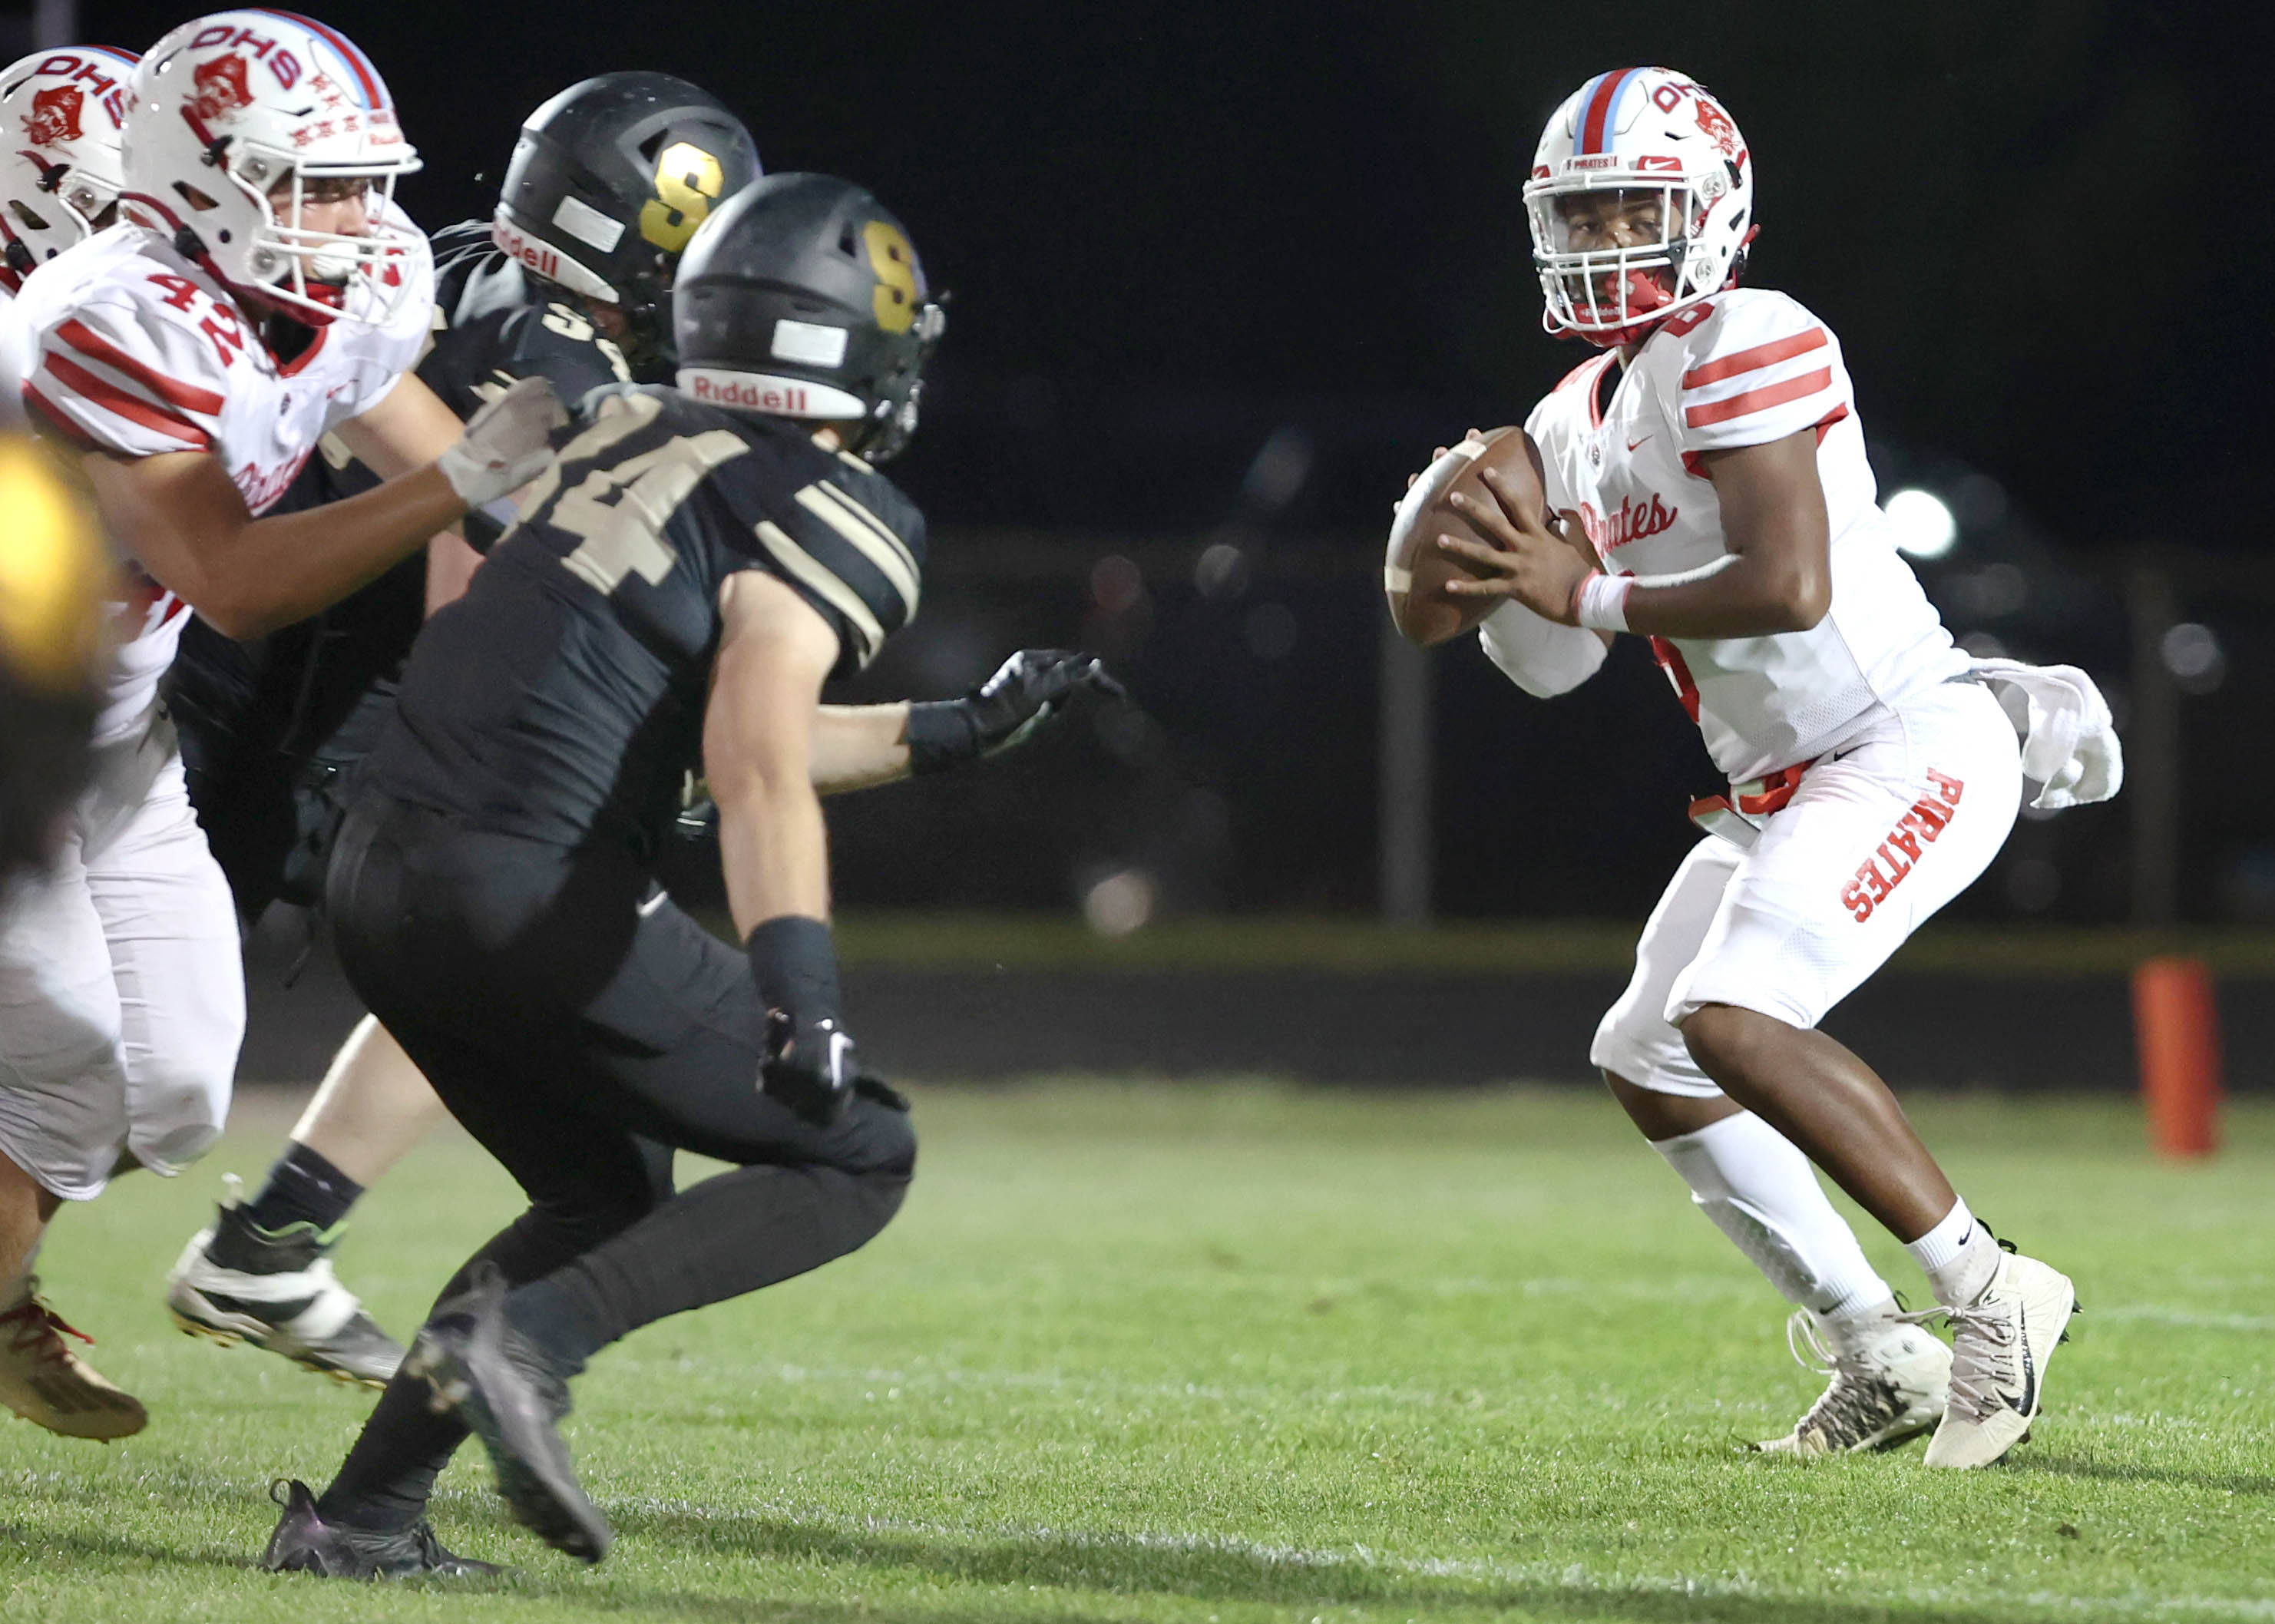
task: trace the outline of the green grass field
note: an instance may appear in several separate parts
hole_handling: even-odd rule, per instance
[[[603,1356],[580,1386],[571,1444],[621,1539],[598,1570],[557,1558],[503,1520],[472,1453],[447,1476],[436,1520],[454,1547],[518,1565],[515,1577],[476,1586],[364,1587],[262,1575],[250,1565],[272,1525],[271,1477],[326,1477],[368,1407],[366,1394],[173,1333],[158,1303],[159,1280],[226,1168],[256,1174],[288,1117],[259,1099],[201,1174],[170,1184],[134,1178],[60,1224],[42,1262],[57,1305],[99,1338],[98,1364],[150,1404],[151,1430],[110,1449],[0,1426],[0,1552],[10,1620],[1394,1620],[1425,1618],[1740,1621],[2275,1619],[2275,1110],[2233,1112],[2227,1155],[2203,1169],[2154,1165],[2125,1106],[1924,1103],[1916,1113],[1978,1211],[2079,1279],[2088,1334],[2054,1365],[2037,1439],[1992,1471],[1931,1478],[1918,1449],[1810,1465],[1747,1456],[1737,1446],[1789,1424],[1817,1385],[1787,1358],[1779,1305],[1603,1099],[1574,1094],[1356,1098],[1272,1090],[1084,1086],[923,1092],[924,1164],[904,1214],[870,1250],[801,1282],[653,1328]],[[427,1146],[367,1203],[341,1262],[385,1320],[405,1331],[450,1266],[513,1206],[510,1188],[469,1142]],[[1871,1242],[1894,1281],[1916,1285],[1898,1248]]]

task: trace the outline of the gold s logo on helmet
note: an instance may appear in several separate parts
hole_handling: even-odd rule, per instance
[[[911,330],[921,303],[919,276],[911,245],[901,230],[885,222],[873,221],[863,227],[862,238],[879,283],[873,292],[873,310],[878,325],[887,332],[899,334]]]
[[[659,156],[654,181],[657,196],[643,205],[639,222],[641,238],[664,252],[676,253],[684,249],[694,232],[721,199],[724,190],[722,168],[717,157],[692,143],[682,141],[669,145]]]
[[[58,475],[42,449],[19,435],[0,438],[0,661],[30,687],[63,693],[79,691],[93,681],[103,653],[102,601],[110,580],[110,565],[94,516]]]

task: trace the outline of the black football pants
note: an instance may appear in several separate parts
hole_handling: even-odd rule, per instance
[[[345,820],[330,872],[328,902],[344,967],[359,993],[425,1074],[454,1115],[500,1160],[530,1197],[530,1209],[467,1261],[441,1295],[461,1290],[476,1263],[494,1263],[517,1289],[509,1308],[541,1303],[551,1323],[573,1326],[576,1358],[659,1318],[740,1295],[808,1271],[865,1244],[896,1212],[915,1165],[915,1137],[904,1110],[864,1092],[830,1129],[813,1128],[757,1089],[766,1017],[745,960],[650,888],[646,868],[626,855],[463,830],[442,815],[366,796]],[[425,1383],[397,1377],[319,1507],[326,1518],[397,1527],[419,1515],[435,1476],[465,1435],[454,1416],[431,1414]],[[669,1167],[675,1147],[738,1165],[676,1195]]]

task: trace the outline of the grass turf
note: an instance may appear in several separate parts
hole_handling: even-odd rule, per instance
[[[2238,1109],[2220,1161],[2183,1170],[2147,1159],[2135,1113],[2116,1104],[1924,1103],[1916,1114],[1979,1211],[2079,1279],[2088,1334],[2054,1365],[2037,1439],[1992,1471],[1930,1477],[1918,1448],[1813,1465],[1744,1455],[1736,1446],[1788,1425],[1817,1385],[1787,1360],[1778,1304],[1601,1099],[1517,1092],[1412,1099],[1090,1084],[920,1094],[925,1162],[903,1216],[865,1253],[767,1294],[652,1327],[596,1362],[570,1428],[587,1483],[622,1536],[605,1566],[581,1570],[503,1521],[473,1451],[446,1476],[436,1519],[456,1549],[519,1565],[503,1582],[374,1589],[259,1574],[271,1476],[326,1477],[367,1410],[367,1398],[246,1349],[223,1351],[174,1333],[157,1303],[161,1276],[213,1192],[213,1178],[131,1179],[59,1223],[42,1261],[54,1301],[100,1339],[98,1365],[149,1402],[151,1430],[109,1449],[0,1427],[0,1557],[10,1619],[848,1620],[1500,1619],[1814,1621],[2275,1618],[2273,1109]],[[400,1331],[462,1253],[513,1209],[510,1188],[472,1145],[454,1137],[427,1146],[369,1200],[343,1251],[343,1272]],[[207,1167],[255,1172],[290,1118],[259,1100]],[[1898,1248],[1867,1242],[1897,1283],[1917,1284]]]

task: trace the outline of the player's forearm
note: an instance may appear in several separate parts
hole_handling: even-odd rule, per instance
[[[1717,639],[1765,636],[1811,629],[1829,609],[1830,585],[1824,570],[1810,569],[1802,560],[1745,554],[1718,571],[1671,585],[1635,584],[1626,596],[1625,618],[1629,630],[1640,634],[1689,639]]]
[[[153,574],[223,633],[238,639],[259,636],[307,618],[375,578],[463,516],[466,508],[442,474],[430,466],[359,495],[306,511],[254,519],[229,534],[200,534],[178,552],[179,563],[145,558]],[[169,567],[187,578],[180,582],[166,578]]]
[[[821,706],[817,708],[811,735],[809,772],[810,781],[819,796],[840,794],[879,785],[909,776],[911,760],[907,735],[910,705],[906,702],[866,706]]]
[[[812,783],[753,768],[711,784],[721,812],[720,838],[728,901],[738,939],[746,939],[761,922],[788,915],[827,920],[829,914],[826,830],[818,797]]]

